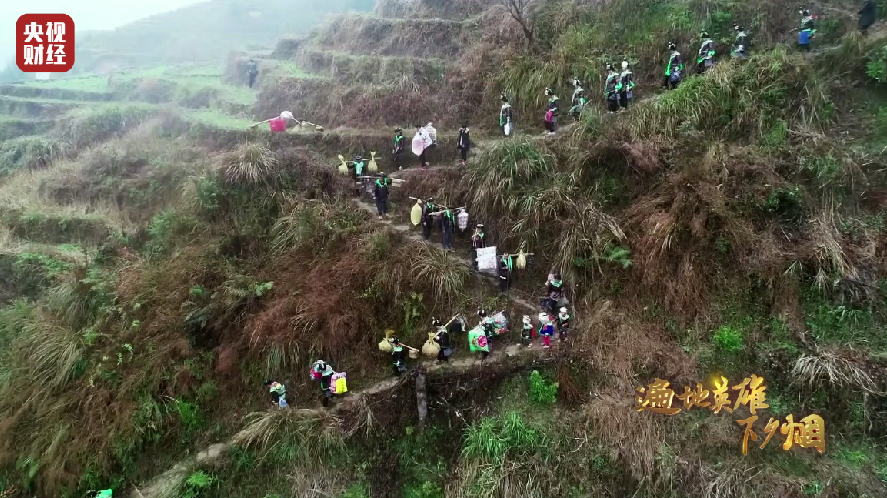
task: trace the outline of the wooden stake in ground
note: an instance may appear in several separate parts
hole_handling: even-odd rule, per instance
[[[416,394],[418,417],[417,430],[421,433],[424,429],[427,416],[427,400],[426,377],[424,369],[419,369],[416,376]]]

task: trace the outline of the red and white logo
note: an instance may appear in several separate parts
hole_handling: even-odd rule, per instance
[[[75,37],[75,27],[72,18],[65,14],[24,14],[16,21],[16,64],[21,71],[29,73],[38,72],[67,72],[73,67],[75,59],[74,47]]]

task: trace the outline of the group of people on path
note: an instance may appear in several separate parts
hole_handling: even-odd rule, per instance
[[[608,113],[614,113],[628,108],[633,96],[635,82],[628,60],[623,60],[620,72],[613,63],[606,63],[606,76],[604,86],[604,94]],[[676,89],[685,77],[685,63],[676,43],[668,43],[668,57],[663,76],[663,86],[669,89]],[[543,122],[547,135],[554,135],[558,127],[558,121],[560,114],[560,101],[554,90],[546,86],[544,91],[547,101]],[[697,73],[702,74],[714,65],[716,50],[715,43],[706,30],[700,33],[701,43],[697,57]],[[812,15],[807,8],[799,10],[801,21],[798,38],[798,47],[804,51],[809,51],[816,32],[815,25],[816,16]],[[573,79],[574,90],[569,111],[570,116],[577,120],[589,101],[579,77]],[[507,96],[502,93],[499,117],[499,124],[504,136],[510,136],[514,129],[514,112]],[[742,25],[734,24],[735,35],[731,52],[732,57],[747,58],[749,47],[748,34]],[[859,28],[864,33],[876,21],[876,7],[874,2],[867,0],[859,13]]]
[[[312,381],[318,381],[321,391],[322,406],[327,407],[335,394],[344,394],[347,390],[346,374],[336,372],[330,364],[323,360],[316,360],[309,369],[309,376]],[[284,384],[276,381],[269,380],[264,383],[268,388],[272,403],[280,408],[288,408],[289,404],[287,400],[287,392]]]
[[[430,166],[429,155],[437,149],[437,131],[433,125],[433,121],[424,126],[416,125],[416,131],[410,143],[412,152],[419,160],[418,168],[426,169]],[[393,166],[399,170],[404,170],[404,165],[402,156],[406,147],[406,141],[401,127],[394,129],[394,136],[392,150]],[[458,131],[456,149],[459,153],[460,164],[464,167],[470,149],[473,145],[470,138],[470,130],[467,125],[463,124]]]
[[[545,286],[550,295],[543,301],[552,300],[560,307],[554,312],[550,303],[543,302],[543,309],[538,315],[535,327],[531,315],[523,315],[519,340],[526,348],[532,347],[535,337],[541,337],[544,350],[549,348],[556,333],[562,342],[568,339],[572,318],[567,308],[563,292],[563,283],[558,273],[550,274]],[[492,344],[500,338],[510,334],[509,324],[504,311],[490,314],[486,309],[478,309],[477,314],[479,320],[476,326],[470,329],[467,338],[470,351],[480,353],[481,361],[489,357]],[[466,322],[460,315],[456,315],[447,324],[442,324],[440,320],[432,318],[432,326],[434,330],[429,336],[429,341],[437,344],[436,360],[440,363],[447,363],[455,350],[453,346],[452,335],[466,332]],[[403,343],[395,335],[385,339],[391,344],[392,371],[395,376],[399,376],[407,370],[408,350],[419,351]]]
[[[429,240],[435,225],[441,233],[441,243],[444,250],[453,250],[453,236],[456,229],[464,236],[467,230],[469,214],[464,207],[452,208],[436,203],[433,197],[423,199],[417,199],[411,215],[415,224],[421,224],[423,237],[425,241]],[[418,220],[415,219],[418,214]]]

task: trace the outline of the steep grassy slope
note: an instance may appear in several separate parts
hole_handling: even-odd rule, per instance
[[[447,21],[346,16],[286,52],[324,75],[264,81],[254,111],[261,118],[288,108],[324,125],[354,127],[323,134],[225,130],[195,120],[192,110],[154,104],[97,106],[82,99],[52,134],[5,142],[0,157],[11,165],[0,187],[0,265],[8,304],[0,312],[0,491],[15,487],[24,496],[69,496],[110,484],[132,496],[296,496],[441,498],[634,497],[871,497],[887,495],[887,363],[887,282],[887,179],[885,175],[887,88],[883,87],[886,36],[878,29],[865,39],[850,31],[841,10],[827,10],[817,52],[804,56],[783,45],[796,17],[781,4],[702,2],[549,2],[535,14],[540,41],[530,49],[498,5],[479,13],[474,2],[421,1],[379,4],[379,14],[446,16]],[[414,346],[422,343],[430,317],[505,307],[515,323],[526,310],[515,304],[532,299],[550,267],[565,273],[573,303],[572,340],[554,349],[482,365],[437,370],[426,378],[430,416],[419,426],[414,370],[401,382],[385,382],[388,361],[375,345],[388,327]],[[467,117],[474,128],[492,128],[500,90],[514,96],[522,135],[505,139],[476,136],[482,144],[465,169],[451,167],[452,142],[441,140],[438,170],[400,172],[408,186],[393,193],[393,224],[377,223],[334,168],[336,153],[386,149],[389,125],[434,120],[442,137]],[[463,265],[466,241],[459,239],[455,256],[424,242],[404,224],[410,195],[435,197],[467,208],[500,248],[526,246],[536,254],[530,269],[518,275],[511,299],[502,298]],[[593,81],[614,45],[628,51],[641,86],[631,111],[607,116],[595,100],[578,123],[552,138],[535,137],[543,86],[564,84],[576,72]],[[678,391],[721,374],[734,385],[754,373],[766,377],[768,408],[760,412],[747,456],[741,454],[743,408],[715,413],[699,408],[670,417],[635,410],[636,387],[664,378]],[[744,62],[722,58],[710,74],[690,77],[676,90],[658,95],[658,60],[669,38],[688,46],[701,25],[725,39],[735,18],[751,27],[756,53]],[[348,372],[352,390],[373,389],[333,412],[321,411],[305,368],[319,356]],[[764,421],[820,413],[826,422],[826,453],[807,448],[781,449],[786,436],[778,432],[763,450]],[[411,29],[455,23],[464,34],[457,50],[430,51],[409,42]],[[445,64],[443,80],[398,83],[379,76],[386,64],[423,69]],[[271,410],[261,382],[271,377],[287,383],[295,410]],[[33,106],[71,103],[17,88],[6,98]],[[374,34],[364,44],[343,34],[334,50],[321,45],[346,24],[353,33]],[[204,111],[234,119],[213,102]],[[495,344],[492,357],[516,348]],[[190,100],[166,98],[180,108]]]

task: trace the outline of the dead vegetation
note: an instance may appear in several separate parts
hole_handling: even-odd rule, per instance
[[[483,0],[380,0],[375,3],[374,15],[384,18],[404,19],[409,18],[437,18],[458,21],[482,13],[490,4]]]
[[[278,115],[281,109],[297,109],[306,116],[329,127],[343,126],[371,128],[377,125],[390,126],[398,125],[408,131],[416,124],[425,124],[432,119],[441,128],[461,125],[459,116],[448,113],[442,114],[438,111],[442,102],[439,97],[423,93],[424,88],[407,77],[396,82],[383,85],[355,85],[331,87],[326,81],[315,79],[299,79],[287,80],[272,88],[262,88],[256,106],[256,116]]]
[[[403,81],[411,81],[419,85],[440,85],[444,81],[445,68],[443,60],[411,57],[354,55],[313,49],[304,49],[297,58],[301,67],[313,73],[326,75],[336,81],[345,81],[358,84],[397,84]]]
[[[387,19],[350,14],[336,18],[320,29],[314,43],[328,50],[348,52],[352,54],[386,56],[401,56],[427,58],[445,58],[457,55],[467,33],[469,26],[461,22],[441,19]]]
[[[480,304],[463,265],[448,254],[380,228],[342,196],[349,182],[336,174],[330,153],[388,151],[389,133],[270,134],[253,131],[222,133],[168,118],[134,133],[128,125],[100,129],[81,119],[68,126],[69,137],[82,143],[128,134],[82,155],[80,164],[15,176],[0,192],[12,233],[66,243],[82,228],[77,217],[47,216],[38,222],[12,202],[19,188],[29,202],[56,200],[62,213],[96,211],[104,216],[92,243],[115,236],[103,264],[80,264],[39,301],[2,314],[2,332],[12,334],[12,348],[0,352],[4,419],[0,423],[0,463],[47,496],[94,485],[89,476],[124,475],[165,446],[169,452],[202,444],[206,427],[188,418],[188,407],[198,406],[206,420],[239,428],[242,407],[257,405],[262,379],[303,373],[309,361],[324,356],[362,380],[378,374],[385,362],[368,353],[391,326],[407,341],[423,340],[427,318]],[[556,430],[504,419],[528,439],[500,459],[466,450],[448,472],[447,496],[536,497],[545,494],[596,493],[602,496],[801,497],[808,480],[771,463],[723,456],[724,448],[737,446],[735,422],[724,416],[681,424],[634,411],[630,393],[647,378],[661,377],[676,385],[700,380],[699,345],[677,339],[733,317],[716,306],[724,294],[755,294],[750,300],[795,313],[797,333],[806,331],[800,294],[816,281],[821,301],[878,307],[878,276],[884,272],[884,227],[852,224],[883,206],[855,200],[859,178],[880,168],[880,160],[865,168],[852,151],[837,156],[838,175],[801,160],[805,146],[828,152],[839,143],[828,141],[830,95],[809,62],[779,51],[752,58],[743,66],[726,63],[706,77],[610,121],[590,112],[572,138],[500,142],[474,159],[466,172],[422,173],[411,186],[417,193],[466,202],[505,248],[526,240],[538,255],[533,272],[559,268],[568,276],[580,322],[568,357],[587,362],[591,395],[580,378],[563,389],[582,409],[555,413]],[[488,110],[479,101],[501,90],[495,78],[474,78],[510,50],[487,51],[497,38],[514,40],[514,30],[488,11],[482,41],[462,53],[462,67],[446,74],[454,93],[429,95],[415,77],[383,85],[293,79],[265,92],[257,109],[264,118],[290,108],[334,125],[415,124],[433,118],[439,129]],[[316,453],[345,453],[343,421],[298,410],[271,410],[250,416],[238,442],[268,462],[299,462],[281,470],[297,496],[345,492],[351,483],[365,478],[350,461],[345,472],[317,464]],[[445,21],[357,21],[354,16],[335,23],[325,39],[362,52],[453,55],[460,47],[434,44],[456,27]],[[792,372],[812,391],[823,385],[881,396],[883,389],[864,356],[843,350],[806,350],[791,343]],[[569,77],[561,51],[540,71],[528,60],[508,66],[515,91],[531,109],[539,87]],[[373,55],[342,58],[341,78],[363,77],[414,59]],[[679,32],[689,41],[681,16],[668,11],[655,36]],[[392,442],[373,440],[369,431],[355,444],[394,453]],[[150,139],[181,132],[206,148]],[[560,1],[565,10],[540,21],[539,30],[557,26],[573,8]],[[758,368],[759,345],[750,344],[739,368]],[[412,411],[391,408],[388,414],[399,433]],[[867,466],[859,489],[883,492]],[[641,60],[653,61],[658,49],[641,41]],[[422,4],[442,16],[451,6],[426,0]],[[319,67],[335,56],[309,50]],[[639,7],[617,1],[618,12],[637,12]],[[820,459],[822,475],[841,476]],[[489,413],[487,404],[476,403],[472,415]],[[849,492],[826,482],[827,494]],[[136,228],[124,243],[120,227]],[[788,23],[788,13],[763,24]],[[410,393],[390,403],[402,409]],[[225,392],[224,404],[206,392]],[[519,287],[536,290],[532,277]],[[33,393],[35,379],[47,389]],[[362,410],[348,420],[370,417]],[[756,330],[749,338],[770,339]],[[475,435],[473,441],[500,441]]]

